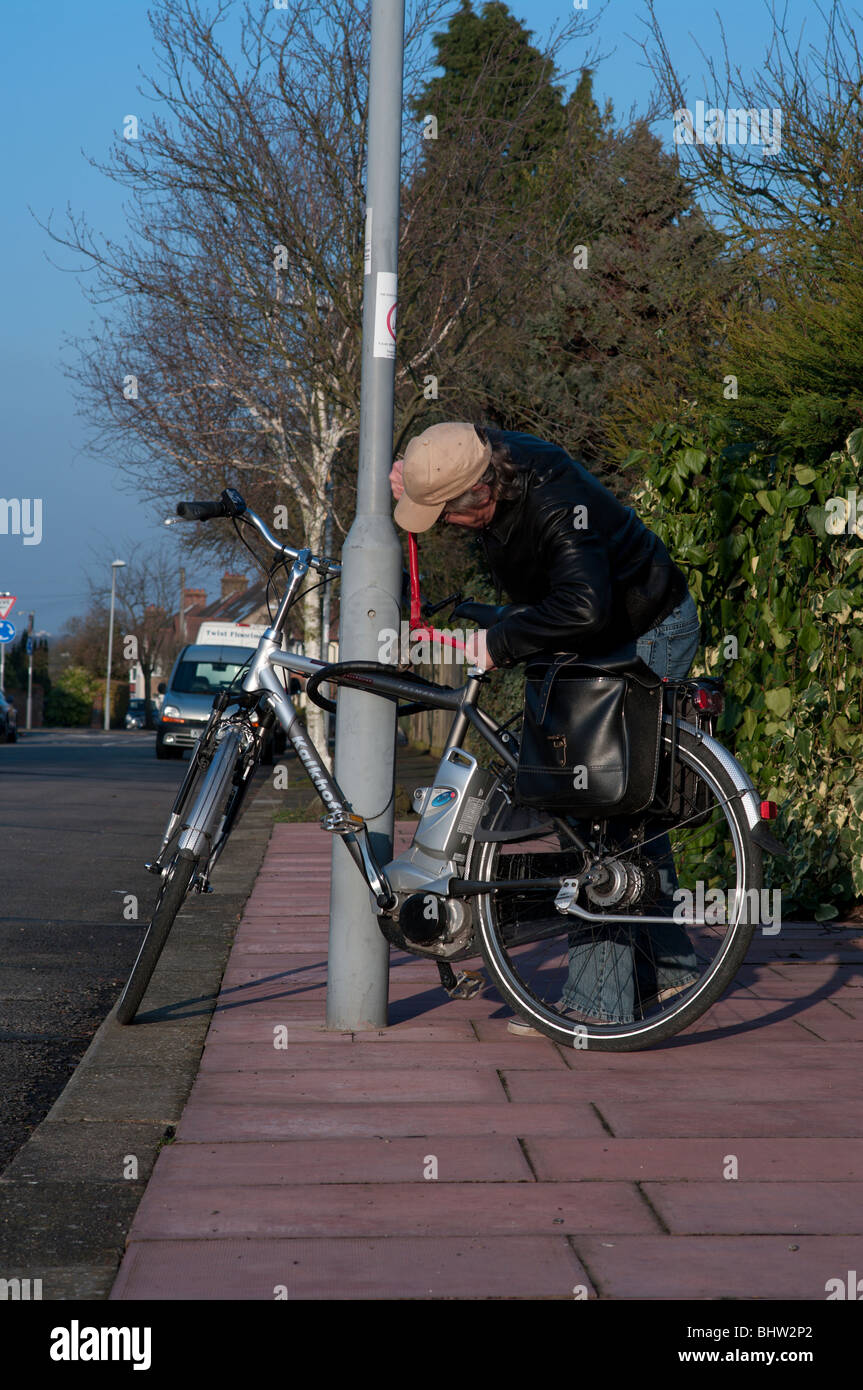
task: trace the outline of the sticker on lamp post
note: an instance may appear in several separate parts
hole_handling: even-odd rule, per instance
[[[396,346],[395,334],[397,289],[397,273],[380,271],[377,275],[374,332],[374,356],[394,359]]]
[[[372,234],[373,210],[371,206],[366,206],[364,237],[364,276],[370,275],[372,267]]]

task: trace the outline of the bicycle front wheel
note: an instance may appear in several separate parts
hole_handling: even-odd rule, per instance
[[[256,746],[251,740],[243,753],[244,731],[239,727],[227,727],[199,785],[197,772],[179,795],[166,837],[172,856],[164,872],[155,910],[128,982],[119,1002],[115,1016],[122,1025],[131,1022],[143,997],[171,928],[196,874],[200,873],[202,887],[223,847],[239,813],[256,764]],[[193,786],[199,789],[187,816],[177,807],[187,803]]]
[[[504,999],[536,1030],[571,1047],[610,1051],[636,1051],[667,1039],[698,1019],[727,989],[744,960],[751,939],[763,881],[761,851],[753,841],[738,791],[725,768],[700,740],[681,729],[678,755],[690,773],[691,804],[681,808],[678,821],[667,833],[655,823],[633,820],[592,824],[569,822],[589,845],[587,851],[575,847],[562,828],[526,842],[475,841],[465,875],[471,879],[493,881],[575,876],[596,865],[600,870],[592,886],[580,890],[577,901],[590,918],[560,913],[554,905],[556,890],[487,893],[478,898],[478,938],[488,972]],[[505,824],[511,790],[508,773],[499,783],[490,831]]]
[[[121,1025],[132,1022],[148,986],[174,921],[187,894],[199,862],[198,857],[188,850],[178,850],[164,875],[154,912],[136,960],[116,1010],[116,1019]]]

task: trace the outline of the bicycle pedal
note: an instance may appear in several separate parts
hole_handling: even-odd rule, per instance
[[[323,830],[331,833],[343,835],[360,832],[365,826],[364,818],[357,814],[340,809],[336,809],[325,814],[320,819],[320,823]]]
[[[479,972],[465,970],[457,973],[455,986],[445,989],[450,998],[456,998],[471,999],[485,986],[485,977]]]

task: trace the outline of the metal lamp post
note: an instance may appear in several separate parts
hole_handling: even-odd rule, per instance
[[[28,658],[28,676],[26,710],[26,729],[28,733],[32,730],[32,695],[33,673],[33,631],[35,614],[31,611],[28,615],[26,650]]]
[[[126,566],[124,561],[117,559],[112,562],[112,578],[107,663],[106,684],[103,727],[106,732],[110,727],[110,687],[113,646],[114,615],[115,603],[116,574],[118,569]]]
[[[5,692],[5,658],[6,642],[0,642],[0,692]],[[12,603],[5,605],[0,609],[3,619],[7,617],[14,603],[14,598],[9,591],[0,591],[0,600],[4,599],[12,599]]]
[[[372,0],[369,93],[368,160],[357,513],[342,551],[340,660],[378,660],[382,629],[399,629],[402,557],[391,514],[392,500],[388,478],[392,462],[395,360],[395,329],[405,0]],[[359,1030],[384,1026],[387,1018],[389,948],[345,846],[336,838],[333,849],[327,1001],[327,1028]],[[380,863],[391,858],[396,717],[391,704],[345,686],[340,689],[336,725],[335,769],[337,780],[358,811],[365,815]]]

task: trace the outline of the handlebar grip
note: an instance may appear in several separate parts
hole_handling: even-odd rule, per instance
[[[520,604],[494,605],[479,603],[472,600],[466,600],[457,605],[452,612],[451,617],[462,618],[475,623],[481,628],[489,628],[511,615],[522,613],[527,610],[530,605],[524,603]]]
[[[182,502],[177,504],[176,512],[178,516],[190,520],[204,521],[213,518],[225,516],[226,512],[223,501],[221,499],[212,501],[200,501]]]
[[[452,612],[452,617],[464,619],[485,628],[495,625],[501,618],[506,611],[506,606],[491,605],[469,600],[465,600],[457,605]]]

